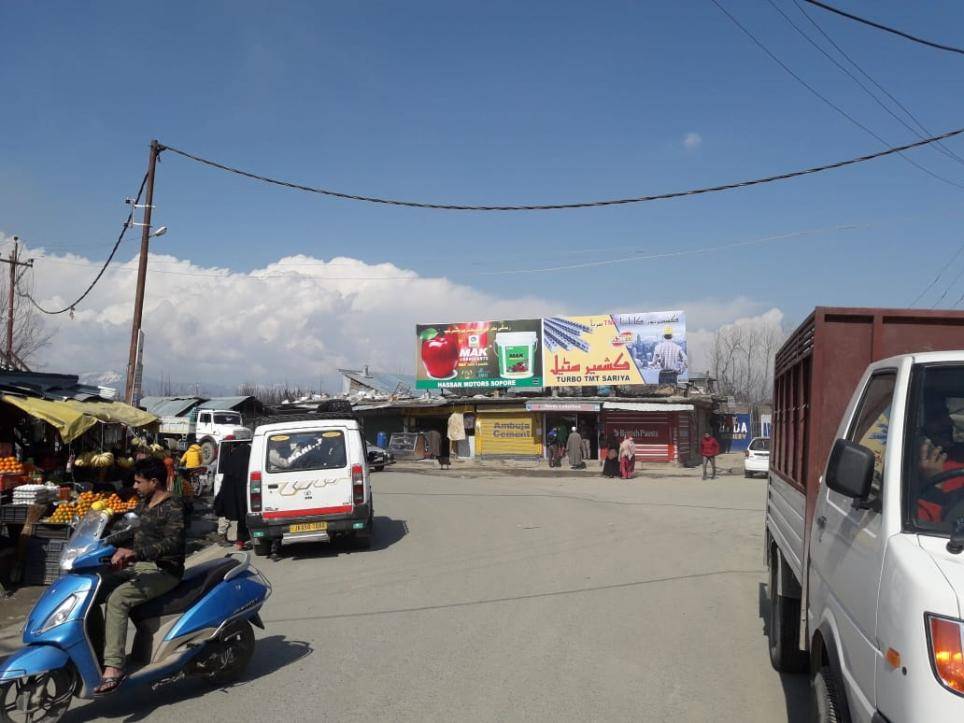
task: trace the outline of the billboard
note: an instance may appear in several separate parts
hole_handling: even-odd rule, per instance
[[[666,311],[662,312],[620,313],[606,315],[563,317],[552,317],[543,319],[545,385],[549,387],[654,384],[671,384],[688,381],[688,361],[684,311]]]
[[[558,316],[541,319],[490,321],[418,325],[417,389],[462,388],[539,387],[664,384],[688,381],[688,360],[684,311],[659,311],[586,316]]]
[[[416,389],[535,387],[543,387],[542,342],[542,321],[538,319],[484,321],[417,325],[418,348],[416,378]]]

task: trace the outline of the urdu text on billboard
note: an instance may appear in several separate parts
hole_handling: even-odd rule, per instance
[[[542,319],[487,321],[418,325],[417,389],[460,388],[543,387],[651,384],[671,384],[688,381],[688,361],[684,311],[663,311],[586,316],[559,316]]]
[[[541,319],[484,321],[418,325],[416,329],[418,337],[418,352],[416,378],[416,389],[468,388],[542,387]]]
[[[543,320],[545,386],[549,387],[572,386],[671,384],[688,381],[688,361],[684,311],[661,311],[652,312],[566,317],[551,317]]]

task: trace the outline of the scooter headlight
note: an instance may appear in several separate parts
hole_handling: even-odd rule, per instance
[[[46,620],[37,633],[44,633],[68,621],[70,614],[76,606],[80,599],[80,595],[72,594],[63,601]]]

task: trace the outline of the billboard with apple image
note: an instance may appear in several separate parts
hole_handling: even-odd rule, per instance
[[[416,384],[417,389],[532,387],[543,387],[542,356],[542,319],[527,319],[520,320],[482,321],[417,325],[417,361]]]

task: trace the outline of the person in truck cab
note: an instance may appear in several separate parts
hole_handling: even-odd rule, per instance
[[[955,424],[948,410],[947,402],[957,401],[943,398],[925,404],[919,455],[919,496],[917,502],[917,517],[920,521],[938,523],[944,521],[947,512],[964,498],[964,445],[955,441]],[[960,474],[948,474],[955,470],[961,470]]]

